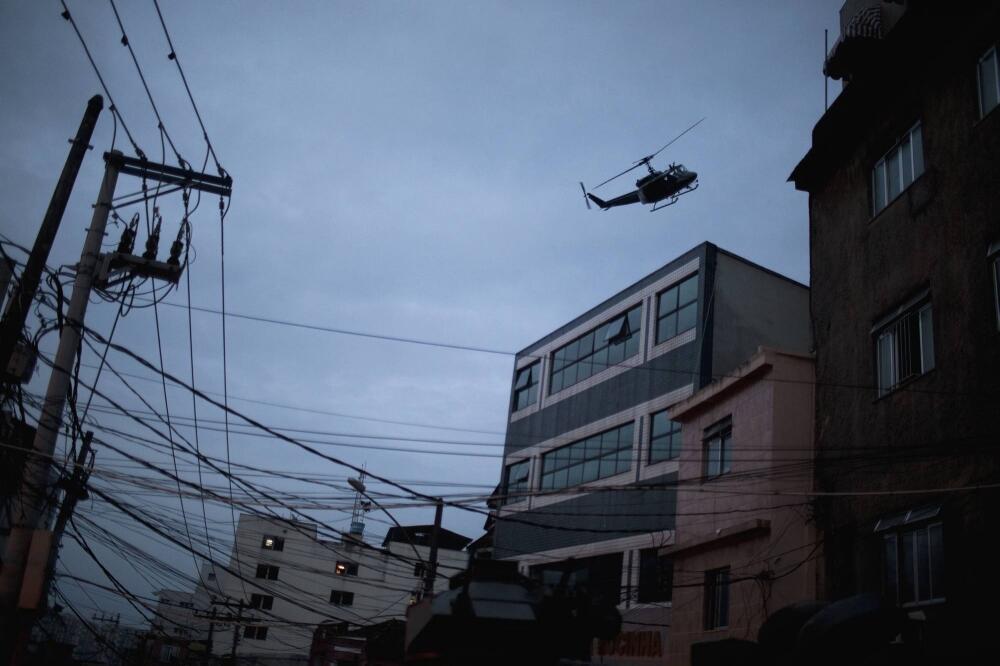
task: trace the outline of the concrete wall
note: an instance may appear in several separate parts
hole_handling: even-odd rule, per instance
[[[683,444],[679,474],[677,531],[674,545],[663,552],[674,553],[674,588],[668,663],[679,666],[689,665],[691,643],[725,638],[756,639],[757,632],[769,613],[795,601],[814,600],[818,544],[808,508],[812,482],[813,400],[814,371],[812,358],[764,349],[734,372],[734,376],[715,383],[674,407],[670,414],[683,423]],[[731,418],[733,463],[730,472],[708,480],[704,477],[703,435],[706,429],[726,418]],[[730,567],[729,624],[725,629],[704,630],[705,571]]]

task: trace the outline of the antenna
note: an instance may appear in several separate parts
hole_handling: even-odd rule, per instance
[[[364,518],[364,514],[370,509],[370,503],[366,501],[360,489],[364,487],[363,483],[366,476],[365,467],[363,466],[359,476],[359,483],[356,488],[350,528],[349,532],[350,536],[360,541],[363,540],[363,536],[365,527]]]

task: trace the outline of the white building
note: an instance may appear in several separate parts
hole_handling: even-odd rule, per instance
[[[178,604],[190,602],[200,615],[201,597],[215,598],[214,608],[218,618],[212,637],[213,653],[220,655],[231,653],[234,624],[224,619],[239,615],[236,654],[273,663],[298,663],[307,660],[315,628],[322,622],[343,622],[359,626],[395,619],[404,619],[407,606],[421,593],[433,526],[391,527],[380,547],[356,538],[329,540],[320,538],[316,524],[287,519],[267,518],[243,514],[237,525],[237,547],[230,557],[228,568],[239,576],[220,570],[207,593],[200,588],[190,599],[177,599]],[[463,551],[470,539],[441,528],[438,537],[438,571],[434,591],[447,589],[447,579],[466,568],[468,555]]]

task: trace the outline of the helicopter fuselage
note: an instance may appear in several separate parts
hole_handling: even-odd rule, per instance
[[[639,201],[644,204],[655,203],[673,196],[691,185],[697,178],[697,173],[687,170],[682,166],[675,166],[663,171],[655,171],[637,180],[636,185]]]

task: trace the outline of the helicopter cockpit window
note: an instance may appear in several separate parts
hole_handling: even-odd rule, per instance
[[[612,319],[556,350],[553,356],[552,370],[550,386],[550,395],[560,391],[588,378],[637,354],[639,350],[639,339],[641,331],[641,305],[637,305],[627,312]]]

